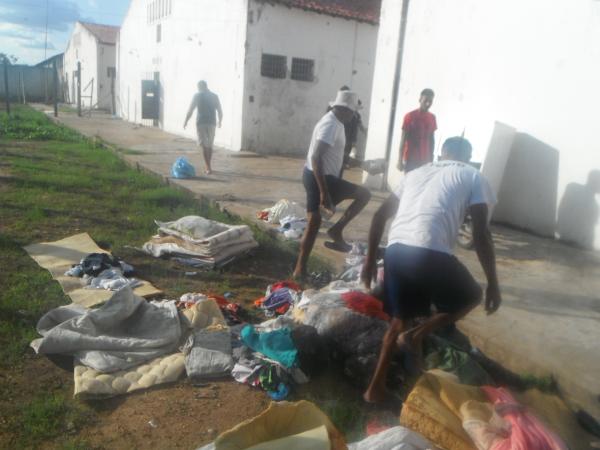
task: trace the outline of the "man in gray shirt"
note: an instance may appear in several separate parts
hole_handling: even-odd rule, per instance
[[[206,81],[203,80],[198,82],[198,91],[194,96],[188,110],[184,124],[184,130],[195,108],[196,110],[197,143],[202,147],[205,164],[205,173],[208,174],[212,173],[211,164],[212,150],[216,126],[221,127],[222,119],[223,114],[218,96],[208,89]]]

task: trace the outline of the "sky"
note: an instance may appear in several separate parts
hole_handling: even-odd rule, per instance
[[[47,58],[64,51],[76,20],[112,25],[120,25],[127,11],[129,0],[0,0],[0,52],[18,57],[16,64],[35,64],[44,60],[46,31],[46,17],[47,19]]]

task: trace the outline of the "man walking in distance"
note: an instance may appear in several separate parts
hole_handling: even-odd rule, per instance
[[[403,121],[398,169],[402,171],[408,172],[425,164],[433,161],[434,145],[434,133],[437,128],[436,118],[429,110],[433,102],[434,94],[433,90],[429,89],[424,89],[421,93],[419,100],[419,108],[406,114]]]
[[[218,96],[208,89],[206,81],[203,80],[198,82],[198,92],[194,95],[186,116],[184,124],[184,130],[195,108],[196,110],[197,143],[202,147],[205,164],[205,174],[212,174],[211,161],[216,126],[221,127],[223,114]]]
[[[333,241],[324,243],[329,248],[340,251],[349,251],[351,247],[343,238],[343,231],[346,226],[366,205],[370,199],[370,193],[366,188],[351,183],[340,178],[340,173],[344,159],[345,135],[344,124],[351,120],[357,108],[357,94],[351,91],[338,91],[336,99],[331,105],[332,109],[321,118],[314,128],[303,173],[303,183],[306,191],[307,201],[306,205],[308,224],[301,242],[300,251],[293,276],[302,279],[306,274],[307,263],[321,224],[322,213],[329,215],[335,211],[335,205],[346,199],[354,200],[338,221],[326,232]]]
[[[496,271],[494,247],[488,225],[488,208],[495,203],[495,197],[488,183],[478,171],[467,164],[471,157],[471,144],[461,136],[447,139],[442,148],[442,160],[424,165],[406,174],[393,194],[388,197],[374,215],[370,229],[368,253],[361,279],[369,288],[376,266],[376,253],[387,220],[394,216],[388,235],[388,244],[384,258],[384,271],[385,309],[392,318],[389,328],[384,336],[376,369],[363,398],[368,402],[386,401],[386,377],[391,357],[396,349],[404,351],[411,366],[420,367],[422,341],[425,336],[437,329],[454,323],[468,314],[481,300],[482,290],[466,268],[451,253],[467,209],[471,215],[475,248],[488,282],[485,299],[485,308],[488,314],[495,312],[502,302]],[[410,320],[431,314],[431,304],[435,305],[435,311],[424,323],[410,329]]]

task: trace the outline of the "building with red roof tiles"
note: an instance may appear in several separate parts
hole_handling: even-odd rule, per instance
[[[170,132],[195,138],[194,126],[183,129],[185,114],[199,80],[207,81],[209,89],[219,95],[224,115],[222,127],[216,130],[215,145],[232,150],[248,150],[267,153],[305,155],[314,125],[321,117],[341,86],[347,85],[357,92],[365,108],[360,111],[365,121],[368,117],[381,0],[132,0],[121,28],[117,50],[118,92],[117,96],[118,114],[126,120],[150,126],[156,126]]]

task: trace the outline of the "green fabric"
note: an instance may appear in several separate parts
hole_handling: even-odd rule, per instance
[[[486,371],[466,352],[458,348],[450,342],[437,336],[433,336],[425,343],[425,365],[427,370],[438,369],[455,374],[463,384],[478,386],[485,385],[495,385],[494,381]]]

